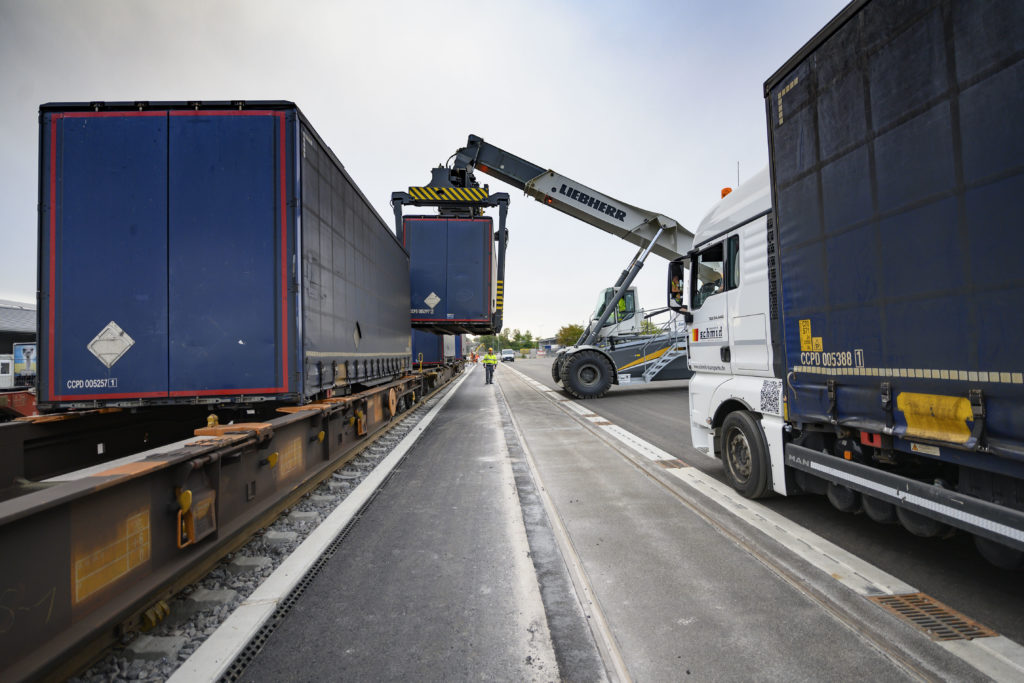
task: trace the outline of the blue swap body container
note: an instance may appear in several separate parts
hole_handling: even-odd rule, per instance
[[[39,317],[39,402],[42,407],[274,401],[301,402],[331,391],[340,394],[399,375],[410,366],[408,255],[293,102],[255,102],[46,104],[40,108]]]
[[[445,335],[412,328],[412,357],[416,368],[420,367],[420,362],[425,367],[441,365],[445,363]]]
[[[417,329],[452,334],[466,333],[489,334],[494,332],[499,300],[493,221],[490,217],[456,218],[433,216],[405,216],[403,220],[404,244],[410,255],[410,310],[412,326]]]
[[[770,235],[776,375],[787,379],[788,417],[792,422],[827,423],[894,435],[896,448],[1024,479],[1024,272],[1020,262],[1024,239],[1020,226],[1024,205],[1024,116],[1023,4],[1007,2],[984,6],[948,0],[924,0],[910,12],[904,3],[862,1],[853,3],[765,83],[775,227]],[[935,446],[920,446],[936,404],[958,413],[959,433],[937,434]]]
[[[421,362],[424,367],[440,365],[454,362],[463,359],[463,335],[453,335],[439,334],[424,330],[413,328],[412,333],[413,350],[412,354],[414,365],[418,368]],[[419,358],[422,353],[422,361]]]

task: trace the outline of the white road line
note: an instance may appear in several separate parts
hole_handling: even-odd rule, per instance
[[[466,372],[434,407],[351,493],[278,567],[249,597],[245,599],[219,627],[182,665],[169,679],[167,683],[193,683],[197,681],[215,681],[223,675],[280,604],[289,594],[396,466],[470,374]]]
[[[751,526],[772,538],[818,569],[831,576],[843,585],[863,596],[894,595],[919,592],[916,588],[754,501],[744,498],[732,488],[692,467],[664,471]],[[982,672],[997,680],[1024,680],[1024,646],[1001,636],[993,638],[978,638],[967,641],[942,641],[942,646]],[[616,425],[594,425],[643,457],[655,461],[675,458],[642,438]],[[593,412],[572,401],[557,402],[563,407],[581,415]],[[517,374],[531,384],[535,383],[516,369]]]
[[[918,592],[915,588],[756,502],[743,497],[730,487],[693,468],[683,468],[666,471],[723,508],[772,538],[805,560],[859,594],[867,596],[902,594]]]
[[[620,649],[611,630],[608,620],[597,598],[592,585],[559,514],[544,485],[534,459],[515,414],[509,409],[509,414],[515,433],[536,486],[538,496],[543,504],[560,552],[568,570],[582,610],[587,616],[590,628],[605,665],[611,683],[628,683],[632,680]],[[511,404],[502,390],[507,405]],[[520,377],[525,377],[517,371]]]

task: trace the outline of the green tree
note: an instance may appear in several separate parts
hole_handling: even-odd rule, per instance
[[[658,325],[647,319],[644,319],[641,324],[641,333],[655,335],[659,333],[660,329]]]
[[[570,346],[575,344],[583,333],[584,329],[582,325],[575,324],[571,324],[562,327],[556,332],[555,339],[558,344],[562,346]]]
[[[487,348],[499,348],[498,338],[494,335],[483,335],[473,338],[469,345],[470,351],[478,346],[482,344],[483,346],[480,352],[481,354],[485,353]]]
[[[513,330],[513,341],[521,351],[522,349],[535,348],[535,344],[532,333],[528,329],[524,333],[520,333],[519,330]]]

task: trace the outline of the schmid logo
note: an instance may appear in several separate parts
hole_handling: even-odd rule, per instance
[[[724,337],[724,328],[720,327],[714,328],[705,328],[701,329],[695,328],[693,330],[693,342],[704,341],[713,341],[722,340]]]

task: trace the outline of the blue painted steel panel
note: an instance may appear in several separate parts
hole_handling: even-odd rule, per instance
[[[40,401],[132,396],[165,396],[167,391],[166,185],[167,171],[166,117],[141,115],[50,115],[43,122],[45,164],[42,223],[43,253],[54,258],[52,272],[49,258],[43,259],[40,288],[49,295],[42,300],[41,365]],[[112,321],[135,342],[118,359],[108,356],[109,368],[87,347]]]
[[[452,219],[407,216],[404,220],[405,243],[410,255],[410,307],[413,326],[424,329],[486,333],[493,324],[492,316],[493,230],[493,222],[490,218]]]
[[[493,224],[490,218],[473,219],[449,219],[447,226],[447,270],[448,314],[456,319],[489,321],[491,317],[490,294],[492,262]]]
[[[447,219],[408,218],[404,221],[405,246],[410,255],[410,308],[413,321],[429,321],[447,318],[445,314],[448,300],[446,280],[447,276]],[[430,306],[431,297],[435,297],[440,301],[434,306]]]
[[[444,363],[443,335],[417,329],[412,329],[412,349],[413,361],[417,368],[422,361],[423,365],[436,365]]]
[[[992,3],[983,13],[969,10],[970,3],[926,0],[911,14],[902,3],[868,2],[766,83],[773,187],[777,221],[781,320],[791,420],[828,423],[831,409],[840,424],[880,431],[891,420],[896,437],[906,434],[906,420],[898,408],[887,416],[880,399],[882,382],[891,385],[894,405],[902,392],[965,397],[979,389],[985,405],[984,439],[995,453],[1024,459],[1024,318],[1024,271],[1019,264],[1024,238],[1019,226],[1024,210],[1024,128],[1008,123],[1024,119],[1024,96],[1019,85],[1024,69],[1020,37],[1024,32],[1024,7],[1019,3]],[[826,386],[831,379],[837,387],[833,406]]]
[[[274,393],[283,387],[281,350],[282,300],[281,243],[284,229],[279,198],[282,179],[279,172],[280,114],[271,112],[259,115],[198,115],[177,111],[170,116],[169,203],[170,391],[193,395],[209,392],[226,395],[236,390]]]

